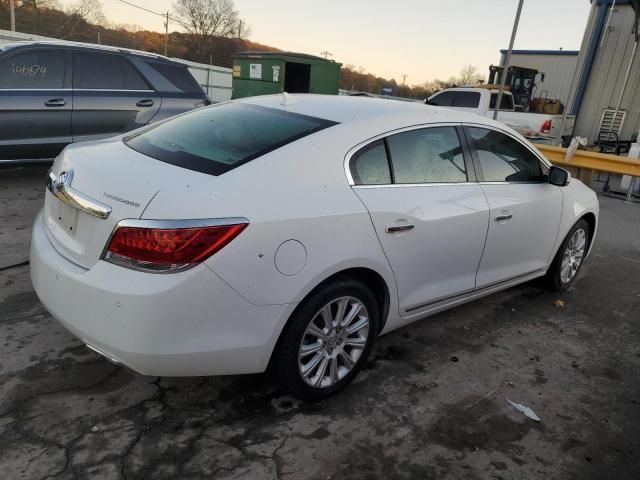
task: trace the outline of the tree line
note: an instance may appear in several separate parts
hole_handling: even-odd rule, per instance
[[[96,43],[151,52],[163,55],[165,51],[165,33],[149,31],[130,23],[110,23],[105,18],[100,0],[79,0],[62,4],[59,0],[17,0],[15,12],[16,30],[23,33],[40,35],[70,41]],[[232,55],[240,51],[253,50],[278,51],[276,48],[247,40],[249,29],[247,23],[242,21],[231,0],[179,0],[174,3],[170,18],[170,27],[180,26],[183,31],[170,31],[167,44],[167,56],[226,67],[232,67]],[[0,0],[0,29],[10,30],[9,8],[9,0]]]
[[[472,65],[465,65],[458,76],[453,76],[446,80],[437,79],[425,82],[421,84],[407,85],[399,82],[394,79],[387,79],[367,72],[365,68],[360,66],[358,67],[352,64],[345,64],[341,70],[341,89],[351,91],[366,92],[376,94],[381,94],[383,87],[391,88],[393,97],[394,96],[416,99],[425,99],[434,93],[443,89],[457,86],[476,85],[483,81],[482,76],[477,72],[477,68]]]
[[[109,23],[103,14],[101,0],[78,0],[62,3],[58,0],[16,0],[16,31],[57,38],[65,40],[109,45],[146,51],[161,54],[165,53],[165,33],[145,30],[133,24],[119,23]],[[170,17],[170,27],[180,25],[183,31],[173,31],[168,34],[167,56],[226,67],[232,67],[232,55],[238,52],[250,50],[280,51],[279,49],[247,40],[250,30],[247,22],[242,20],[232,0],[175,0]],[[481,79],[475,66],[466,65],[461,71],[459,76],[443,80],[438,79],[417,85],[406,85],[395,80],[378,76],[352,64],[345,64],[341,70],[341,89],[379,94],[384,87],[391,87],[392,95],[422,100],[438,90],[452,86],[477,84]],[[0,0],[0,29],[9,30],[9,0]]]

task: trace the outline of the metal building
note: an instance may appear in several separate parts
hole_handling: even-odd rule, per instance
[[[596,142],[600,130],[612,130],[619,134],[620,139],[630,139],[636,136],[640,128],[640,62],[638,22],[640,0],[592,0],[591,10],[581,47],[572,89],[575,93],[570,113],[577,115],[574,134],[587,137],[590,143]]]
[[[542,72],[536,76],[533,96],[551,99],[559,99],[565,106],[568,101],[573,78],[577,63],[579,51],[551,50],[513,50],[510,63],[513,66],[529,68]],[[504,66],[507,50],[501,50],[500,66]]]

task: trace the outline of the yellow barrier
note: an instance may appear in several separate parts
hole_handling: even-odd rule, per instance
[[[584,169],[601,171],[640,177],[640,160],[623,157],[616,155],[581,150],[577,150],[571,160],[567,161],[564,159],[567,148],[538,144],[534,145],[548,160],[557,165],[567,167],[574,167],[580,169]]]

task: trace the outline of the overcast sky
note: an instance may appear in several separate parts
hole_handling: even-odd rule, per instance
[[[401,81],[401,74],[407,74],[407,84],[418,84],[436,78],[444,79],[457,74],[465,64],[473,64],[486,77],[489,65],[499,63],[499,49],[507,48],[518,1],[514,0],[329,0],[318,1],[298,0],[235,0],[236,9],[251,28],[250,39],[285,50],[298,51],[317,55],[326,50],[332,53],[335,61],[362,66],[371,73]],[[579,50],[590,7],[590,0],[525,0],[515,48]],[[163,19],[127,5],[117,0],[102,0],[105,15],[111,23],[136,24],[148,30],[164,31]],[[172,11],[172,0],[129,0],[134,3],[156,11]]]

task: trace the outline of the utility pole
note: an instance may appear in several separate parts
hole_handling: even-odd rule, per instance
[[[168,35],[169,17],[169,13],[167,10],[165,18],[165,38],[164,55],[167,56],[168,52]]]
[[[14,0],[10,0],[10,19],[11,31],[15,32],[15,2]]]
[[[241,38],[242,24],[242,20],[239,20],[238,28],[238,32],[237,37],[239,39]]]
[[[98,44],[101,45],[101,42],[100,33],[98,30],[97,35]]]
[[[328,59],[328,57],[332,57],[333,55],[329,52],[325,50],[319,53],[326,59]]]
[[[405,85],[407,74],[402,74],[403,82],[401,88],[400,95],[402,98]]]
[[[493,119],[496,120],[500,109],[502,98],[507,76],[508,69],[509,69],[512,52],[521,12],[524,0],[519,0],[519,2],[513,27],[509,46],[503,67],[499,92],[497,98],[493,116]]]

